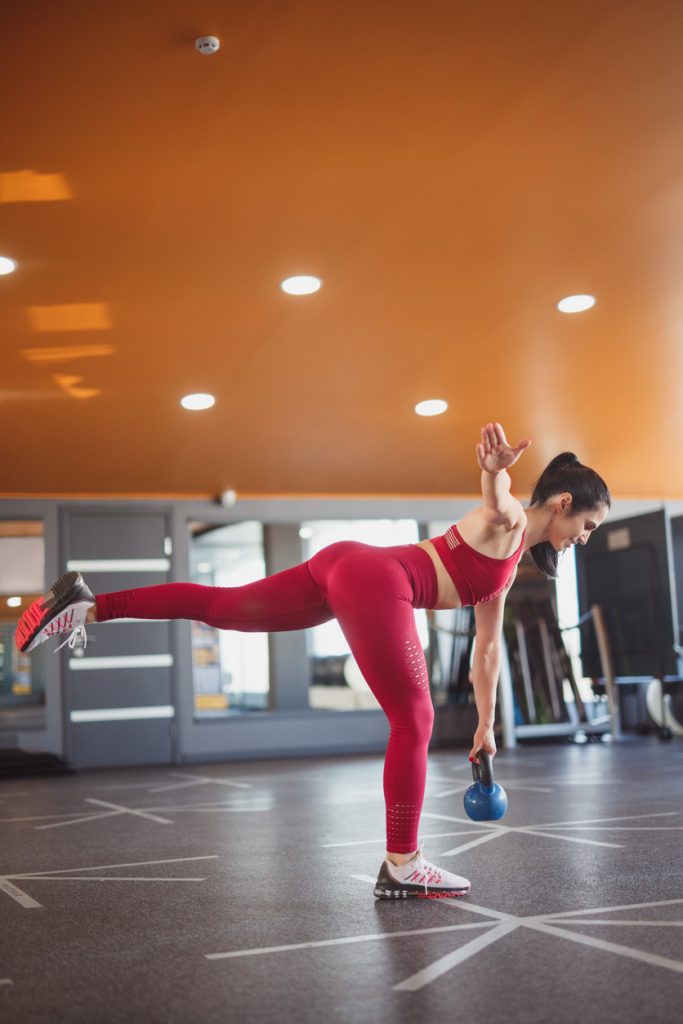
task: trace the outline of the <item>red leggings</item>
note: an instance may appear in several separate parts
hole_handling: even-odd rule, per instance
[[[425,787],[428,749],[434,718],[426,664],[415,622],[413,608],[433,608],[437,600],[437,577],[428,552],[414,544],[381,548],[347,540],[329,545],[305,563],[244,586],[223,589],[179,582],[101,595],[96,598],[97,621],[128,617],[147,619],[177,618],[201,621],[218,628],[250,632],[269,632],[303,629],[337,619],[367,683],[386,714],[390,725],[383,780],[386,806],[387,851],[401,853],[415,852],[418,845],[418,827]]]

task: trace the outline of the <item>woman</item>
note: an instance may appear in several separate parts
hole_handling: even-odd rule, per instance
[[[470,881],[426,862],[417,836],[426,778],[428,748],[434,717],[425,660],[415,624],[414,608],[447,609],[475,605],[476,640],[472,671],[479,721],[469,758],[472,762],[481,748],[495,756],[494,721],[496,688],[499,671],[504,603],[522,554],[529,549],[537,566],[546,577],[556,577],[559,553],[574,544],[584,543],[605,518],[612,502],[605,482],[569,452],[555,457],[538,480],[527,510],[510,493],[509,469],[532,442],[527,438],[510,448],[500,423],[488,423],[475,450],[482,475],[483,504],[467,514],[444,535],[413,544],[382,548],[347,540],[329,545],[303,564],[239,588],[213,588],[194,584],[174,583],[94,596],[78,572],[65,575],[23,614],[17,629],[16,642],[21,651],[30,651],[49,637],[67,633],[70,647],[86,643],[85,624],[127,617],[154,619],[181,618],[201,621],[223,629],[264,632],[309,628],[337,618],[366,681],[389,719],[390,733],[384,766],[387,848],[374,891],[378,898],[462,896],[470,892]]]

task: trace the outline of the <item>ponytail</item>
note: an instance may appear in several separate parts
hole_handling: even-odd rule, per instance
[[[530,501],[530,505],[543,505],[551,496],[568,491],[572,496],[572,511],[577,513],[595,508],[602,503],[611,508],[611,498],[610,493],[603,479],[593,470],[582,464],[573,452],[563,452],[552,460],[545,469],[536,483]],[[542,574],[548,578],[558,578],[559,553],[550,542],[542,542],[530,548],[531,557]]]

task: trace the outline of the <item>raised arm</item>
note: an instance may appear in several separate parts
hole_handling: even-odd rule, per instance
[[[530,438],[523,438],[514,449],[508,443],[501,423],[490,423],[481,429],[481,443],[476,445],[477,460],[482,472],[481,483],[483,498],[482,514],[485,520],[494,525],[504,525],[511,530],[519,520],[522,506],[510,493],[511,480],[506,468],[514,464],[523,452],[532,443]]]

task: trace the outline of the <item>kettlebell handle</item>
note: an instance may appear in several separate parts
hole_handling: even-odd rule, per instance
[[[492,758],[487,751],[481,749],[476,752],[481,764],[472,761],[472,772],[474,781],[481,781],[484,785],[493,786]]]

